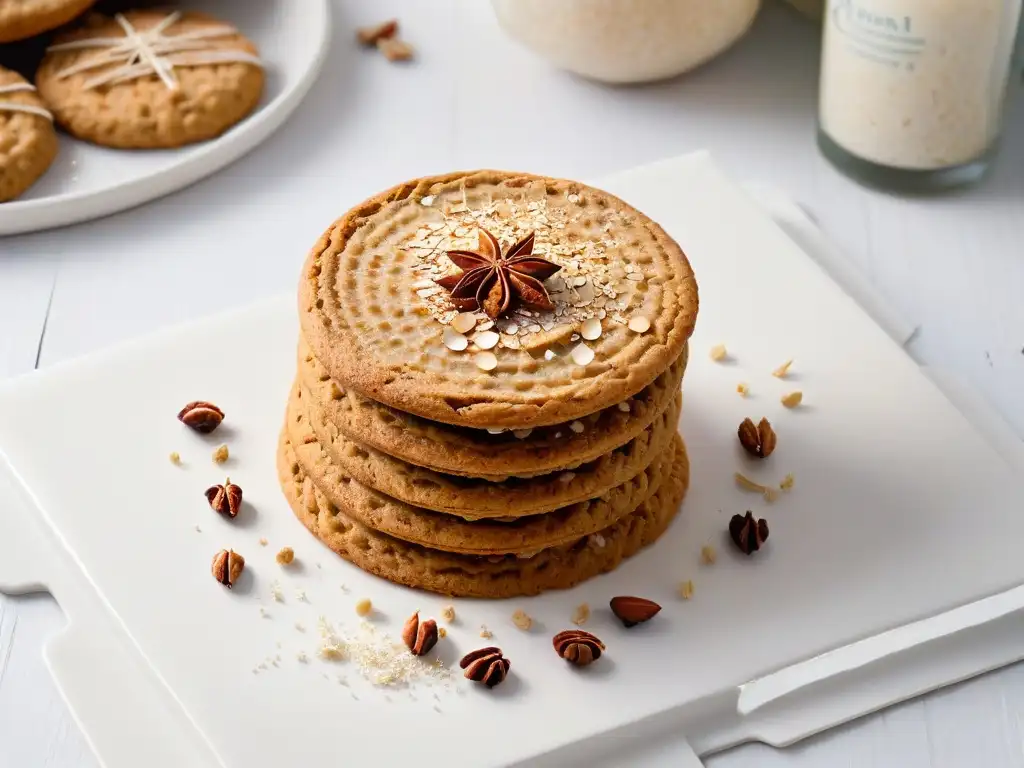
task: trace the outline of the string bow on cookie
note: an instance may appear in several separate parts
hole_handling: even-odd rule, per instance
[[[113,17],[125,32],[124,37],[94,37],[49,46],[48,51],[58,52],[97,48],[102,49],[98,54],[62,70],[55,75],[61,80],[78,73],[107,68],[82,85],[87,90],[103,85],[110,85],[130,81],[155,73],[170,90],[177,90],[178,83],[173,71],[177,67],[185,67],[224,63],[245,63],[262,66],[259,58],[245,51],[218,47],[210,41],[238,34],[237,30],[227,25],[210,26],[170,36],[165,32],[181,18],[181,12],[173,12],[152,27],[141,31],[135,28],[123,14],[117,14]]]
[[[42,107],[5,100],[0,98],[0,111],[21,112],[36,115],[44,118],[52,122],[53,118],[52,114],[47,110]],[[0,85],[0,97],[5,94],[23,92],[36,92],[35,87],[27,83],[15,83],[6,85]]]

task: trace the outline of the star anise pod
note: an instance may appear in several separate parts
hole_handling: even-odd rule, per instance
[[[464,670],[464,677],[492,688],[505,680],[510,668],[510,661],[504,657],[500,649],[496,647],[486,647],[468,653],[460,660],[460,666]]]
[[[747,511],[745,515],[736,514],[730,519],[729,530],[732,539],[738,548],[748,556],[761,548],[769,535],[768,522],[763,518],[759,520],[754,517],[751,511]]]
[[[534,234],[530,234],[517,242],[504,254],[496,237],[486,230],[480,228],[478,252],[451,250],[446,254],[463,272],[436,280],[438,284],[450,291],[452,303],[461,311],[471,311],[481,309],[492,319],[501,316],[510,309],[514,301],[537,309],[550,310],[554,307],[543,284],[545,280],[559,271],[561,266],[540,257],[533,256]]]
[[[212,509],[218,513],[232,518],[236,517],[241,507],[243,494],[241,487],[227,479],[224,485],[213,485],[205,491],[205,495]]]

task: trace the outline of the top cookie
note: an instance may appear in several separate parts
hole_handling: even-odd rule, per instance
[[[612,406],[644,388],[677,359],[693,330],[698,308],[697,285],[684,252],[656,223],[612,195],[576,182],[516,173],[484,170],[413,180],[370,198],[337,221],[320,239],[306,260],[300,287],[300,315],[304,337],[330,376],[367,397],[428,419],[468,427],[523,428],[559,423]]]
[[[263,90],[264,76],[254,44],[230,26],[207,15],[191,12],[132,11],[110,18],[93,13],[82,28],[60,35],[48,50],[36,74],[36,85],[60,125],[78,138],[106,146],[126,148],[169,148],[214,138],[249,114],[256,106]]]
[[[75,18],[93,5],[96,0],[0,0],[0,43],[26,39],[55,28]]]

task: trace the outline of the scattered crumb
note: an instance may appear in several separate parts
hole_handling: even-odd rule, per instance
[[[293,549],[290,547],[284,547],[276,554],[276,560],[278,564],[283,565],[291,564],[294,560],[295,556]]]
[[[345,584],[341,584],[340,587],[341,591],[347,593],[349,592],[349,588]]]
[[[266,611],[265,607],[261,606],[260,605],[259,610],[260,616],[263,618],[268,618],[269,616],[268,612]]]
[[[271,595],[276,602],[283,602],[283,593],[279,583],[276,580],[270,584],[270,591]]]
[[[268,541],[265,537],[261,537],[259,540],[259,544],[264,547],[268,545]]]
[[[752,480],[737,472],[734,476],[737,485],[746,490],[762,494],[767,502],[773,502],[778,498],[779,492],[776,488],[763,485]]]
[[[488,639],[494,636],[490,631],[485,625],[481,625],[479,636],[482,638]]]
[[[376,44],[378,49],[385,57],[390,62],[408,61],[414,57],[414,50],[411,45],[404,41],[396,38],[383,38],[378,40]]]
[[[441,616],[446,622],[450,623],[454,621],[456,616],[454,606],[450,605],[442,609]]]
[[[370,599],[364,598],[356,603],[355,608],[357,615],[364,617],[369,615],[372,611],[372,603]]]
[[[169,454],[169,459],[172,464],[177,465],[181,465],[181,459],[180,454],[176,451],[174,451]]]
[[[443,627],[439,627],[438,630],[438,637],[441,639],[445,638],[447,634],[447,630]]]
[[[684,600],[690,600],[694,593],[694,585],[692,580],[687,580],[682,582],[681,582],[678,588],[678,596]]]
[[[780,483],[780,489],[786,491],[791,490],[795,482],[795,478],[793,474],[787,474],[784,479]]]
[[[226,444],[221,444],[214,452],[212,456],[214,462],[220,464],[225,463],[229,458],[229,451]]]
[[[773,371],[772,375],[777,378],[784,378],[787,376],[788,372],[794,361],[793,359],[789,359]]]
[[[322,567],[321,563],[318,562],[315,564],[317,569],[322,569]]]
[[[579,434],[585,431],[585,425],[581,422],[577,420],[570,423],[570,428],[573,433]]]
[[[747,397],[749,394],[749,386],[745,383],[742,382],[737,384],[736,391],[743,397]]]
[[[196,524],[194,527],[196,532],[202,532],[200,525]]]
[[[300,622],[296,622],[295,625],[295,629],[300,632],[305,632],[305,625]]]
[[[794,408],[800,405],[802,401],[803,395],[801,391],[793,391],[782,396],[781,403],[787,408]]]
[[[586,603],[582,603],[577,606],[572,615],[571,621],[578,626],[581,626],[587,622],[590,617],[590,606]]]
[[[374,45],[380,40],[394,36],[398,29],[398,23],[397,19],[392,19],[370,26],[357,29],[357,38],[359,42],[365,45]]]
[[[512,622],[517,628],[523,631],[529,631],[532,626],[532,618],[521,609],[517,609],[512,615]]]
[[[717,554],[714,546],[708,544],[701,547],[701,563],[708,565],[713,565],[716,561]]]
[[[728,355],[726,347],[722,344],[719,344],[712,347],[710,351],[710,358],[716,362],[720,362],[726,359]]]
[[[439,706],[435,704],[433,707],[434,711],[435,711],[440,714],[442,713],[442,711]]]
[[[309,602],[305,591],[301,589],[296,591],[295,598],[300,601]]]
[[[297,660],[301,663],[308,663],[308,658],[307,654],[303,651],[299,651],[296,655]]]

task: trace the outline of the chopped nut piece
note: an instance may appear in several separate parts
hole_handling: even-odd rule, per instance
[[[420,623],[418,611],[409,617],[402,629],[402,639],[413,655],[422,656],[429,652],[437,642],[439,634],[435,620],[429,619]]]
[[[591,341],[596,340],[601,337],[602,332],[601,321],[597,318],[589,318],[581,325],[580,333],[583,338]]]
[[[489,629],[485,625],[481,625],[479,635],[481,638],[488,639],[494,636]]]
[[[781,403],[787,408],[795,408],[801,404],[802,402],[803,395],[801,391],[794,391],[784,395],[781,399]]]
[[[231,589],[243,571],[245,561],[243,557],[232,550],[221,550],[213,558],[211,570],[214,577],[219,583]]]
[[[485,371],[490,371],[495,369],[498,363],[495,355],[489,351],[484,351],[477,353],[474,359],[478,368]]]
[[[226,444],[222,444],[213,452],[212,457],[214,462],[220,464],[225,463],[229,458],[229,451]]]
[[[722,344],[718,344],[711,348],[710,353],[710,358],[716,362],[720,362],[726,359],[728,355],[726,347]]]
[[[278,564],[283,565],[291,564],[294,560],[295,556],[293,549],[290,547],[284,547],[277,553],[275,558]]]
[[[788,372],[794,361],[793,359],[789,359],[784,363],[773,371],[772,375],[777,378],[784,378],[787,376]]]
[[[594,634],[581,630],[566,630],[555,635],[552,642],[556,652],[560,657],[577,666],[586,666],[599,659],[605,650],[605,646]]]
[[[377,41],[376,45],[379,51],[384,54],[385,58],[391,62],[406,61],[412,59],[414,55],[414,50],[411,45],[402,40],[395,38],[384,38]]]
[[[463,351],[467,349],[470,341],[462,333],[458,332],[452,328],[446,328],[442,335],[442,341],[447,348],[452,351]]]
[[[717,555],[715,548],[711,544],[702,546],[701,551],[701,563],[708,565],[712,565],[715,563]]]
[[[590,606],[586,603],[582,603],[577,606],[572,615],[571,621],[578,626],[581,626],[587,622],[590,617]]]
[[[611,599],[610,606],[613,613],[623,624],[627,629],[636,625],[650,620],[661,610],[661,606],[649,599],[631,596],[619,596]]]
[[[283,592],[278,582],[274,581],[271,585],[270,589],[271,595],[276,602],[283,602]]]
[[[180,454],[176,451],[174,451],[169,454],[169,459],[172,464],[179,465],[181,464],[181,459]]]
[[[763,417],[756,426],[750,418],[745,418],[738,428],[738,435],[739,441],[745,450],[751,455],[762,459],[767,457],[775,450],[777,439],[769,421]]]
[[[651,324],[649,319],[643,316],[634,316],[629,320],[628,325],[629,329],[639,334],[647,332],[650,328]]]
[[[357,614],[362,617],[368,616],[372,611],[372,603],[370,599],[364,598],[356,603],[355,610]]]
[[[582,422],[577,420],[570,423],[570,430],[575,433],[579,434],[585,431],[585,426]]]
[[[532,618],[521,609],[517,609],[512,615],[512,622],[517,628],[523,631],[529,631],[532,626]]]
[[[178,414],[178,419],[187,426],[200,433],[205,434],[213,431],[224,420],[224,412],[216,406],[211,403],[203,401],[194,401],[185,405]]]
[[[683,600],[687,600],[691,599],[694,593],[694,585],[692,580],[687,580],[680,583],[678,590],[678,594]]]
[[[455,610],[453,606],[449,605],[443,609],[441,613],[442,617],[445,621],[450,623],[454,621],[456,616]]]
[[[241,507],[243,495],[241,487],[231,482],[229,477],[223,485],[212,486],[205,491],[205,495],[211,508],[217,513],[233,519],[237,516]]]
[[[734,476],[736,483],[745,490],[762,494],[766,501],[773,502],[778,498],[779,490],[772,487],[763,485],[752,480],[737,472]]]
[[[259,540],[259,544],[262,546],[266,546],[268,545],[268,541],[265,537],[261,537]]]
[[[473,340],[474,344],[481,350],[489,350],[494,348],[500,340],[500,335],[493,331],[482,331],[474,335]]]
[[[749,393],[749,386],[745,383],[742,382],[737,384],[736,391],[743,397],[747,397]]]
[[[510,668],[510,661],[504,658],[500,649],[496,647],[487,647],[470,652],[460,660],[460,668],[465,670],[464,677],[492,688],[500,683],[506,678]]]
[[[730,536],[738,548],[745,554],[750,555],[761,547],[767,539],[769,535],[768,523],[765,519],[756,520],[751,511],[747,511],[745,515],[736,514],[731,518],[729,526]]]
[[[795,482],[795,478],[793,474],[787,474],[784,478],[780,483],[780,489],[786,491],[790,491],[793,487]]]
[[[572,349],[570,356],[573,361],[576,365],[583,366],[589,365],[594,359],[595,355],[592,349],[585,344],[581,342]]]
[[[472,330],[477,325],[477,318],[475,314],[471,312],[457,314],[451,324],[451,328],[456,332],[460,334],[465,334]]]
[[[445,638],[447,634],[447,630],[443,627],[439,627],[438,630],[438,635],[439,639],[441,639]]]
[[[629,413],[631,409],[628,402],[621,402],[617,404],[618,410],[625,413]]]
[[[398,23],[397,19],[392,19],[370,26],[357,29],[357,37],[360,43],[367,45],[375,45],[379,40],[389,38],[394,36],[398,29]]]

